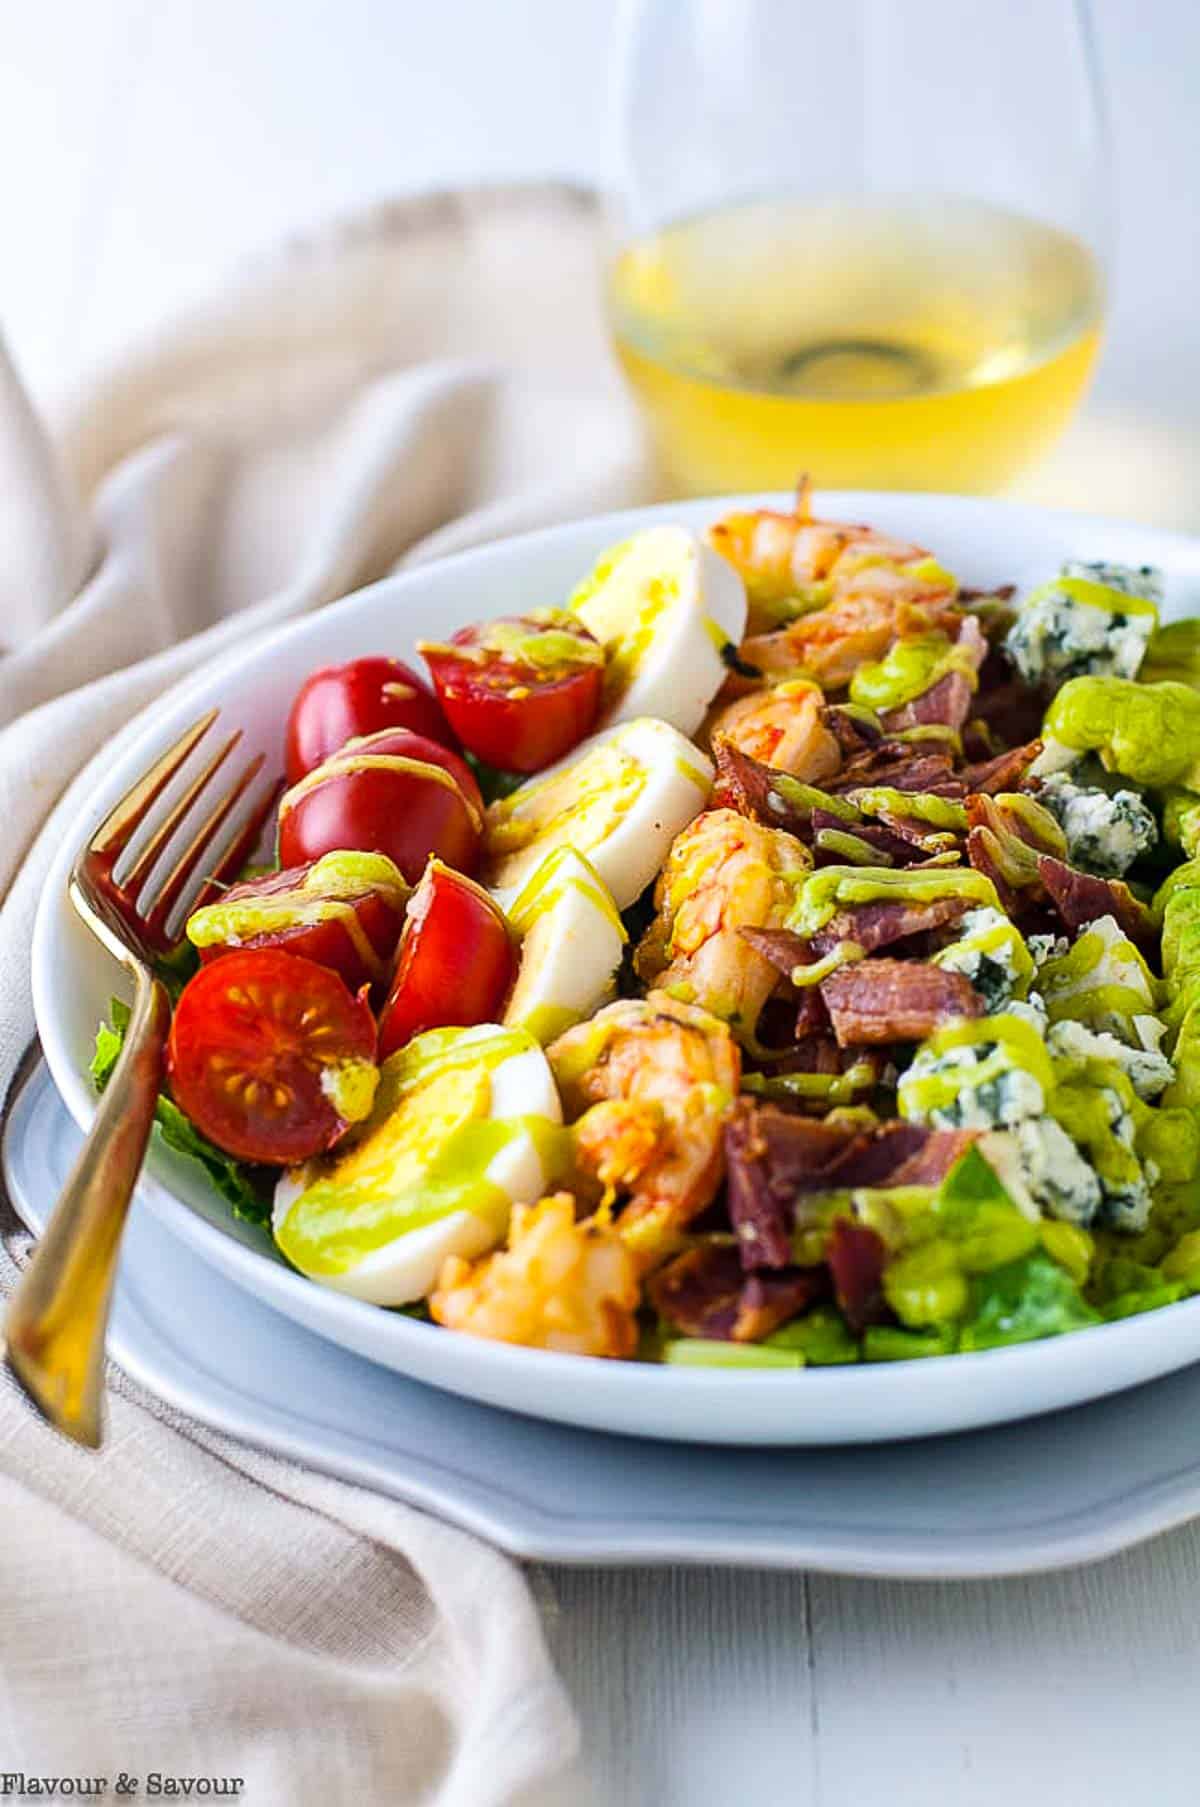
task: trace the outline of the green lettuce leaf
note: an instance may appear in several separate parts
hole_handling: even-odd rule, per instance
[[[1140,1314],[1177,1301],[1186,1295],[1187,1287],[1177,1278],[1168,1279],[1158,1267],[1121,1256],[1114,1256],[1105,1261],[1099,1269],[1094,1288],[1098,1304],[1105,1318],[1113,1320]]]
[[[992,1166],[973,1144],[945,1177],[933,1202],[932,1213],[938,1222],[940,1233],[954,1243],[960,1267],[967,1273],[979,1273],[1009,1264],[1032,1251],[1039,1241],[1037,1226],[1026,1219],[1012,1200]]]
[[[815,1366],[834,1365],[856,1362],[860,1359],[860,1345],[850,1332],[840,1312],[833,1306],[816,1306],[801,1317],[793,1320],[764,1339],[765,1346],[801,1351],[807,1364]]]
[[[930,1358],[954,1353],[956,1348],[956,1336],[953,1329],[919,1331],[888,1325],[868,1326],[864,1334],[863,1355],[867,1361],[876,1362]]]
[[[1102,1317],[1087,1305],[1075,1283],[1061,1266],[1039,1250],[973,1277],[969,1309],[960,1330],[959,1347],[962,1352],[984,1350],[1051,1336],[1098,1324]]]
[[[269,1223],[271,1209],[269,1188],[256,1169],[225,1153],[203,1135],[168,1096],[160,1094],[155,1111],[155,1132],[168,1150],[198,1165],[240,1219],[261,1224]],[[131,1014],[129,1007],[114,997],[110,1003],[110,1021],[99,1026],[89,1073],[98,1092],[103,1091],[120,1057]]]
[[[475,774],[485,806],[506,797],[527,781],[529,774],[513,773],[490,766],[469,751],[463,756]]]

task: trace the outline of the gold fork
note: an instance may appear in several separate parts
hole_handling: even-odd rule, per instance
[[[121,1054],[104,1091],[96,1117],[40,1243],[9,1300],[5,1321],[5,1361],[41,1414],[62,1433],[93,1449],[101,1444],[105,1338],[120,1239],[153,1123],[170,1019],[169,995],[154,968],[180,948],[185,917],[235,877],[253,850],[279,791],[272,790],[254,809],[213,864],[207,864],[221,832],[263,767],[264,756],[256,757],[221,791],[203,795],[242,737],[237,731],[215,752],[154,831],[127,874],[118,882],[114,870],[162,794],[218,719],[215,708],[190,727],[123,796],[74,862],[68,885],[70,903],[97,939],[119,960],[134,981],[134,1001]],[[207,811],[148,903],[141,895],[170,844],[188,825],[202,799]]]

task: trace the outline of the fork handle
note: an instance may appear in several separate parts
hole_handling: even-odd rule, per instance
[[[154,1120],[170,1017],[169,997],[160,980],[139,972],[133,1008],[122,1051],[102,1097],[97,1114],[43,1236],[9,1300],[4,1324],[7,1364],[47,1422],[78,1442],[96,1449],[101,1444],[105,1340],[120,1240]]]

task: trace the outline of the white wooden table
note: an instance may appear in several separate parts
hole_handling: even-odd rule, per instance
[[[741,1802],[784,1807],[1017,1807],[1194,1807],[1200,1796],[1200,1529],[1186,1528],[1099,1566],[1016,1580],[962,1584],[898,1583],[715,1570],[554,1571],[542,1576],[555,1604],[548,1617],[552,1647],[583,1717],[587,1768],[597,1807],[728,1807]],[[564,1791],[563,1806],[589,1800]]]
[[[42,0],[6,12],[0,74],[0,167],[5,169],[0,317],[38,395],[52,398],[93,359],[176,308],[240,257],[334,213],[435,183],[545,173],[604,178],[602,68],[611,0],[441,0],[435,8],[394,0]],[[583,1718],[588,1778],[557,1794],[572,1807],[723,1807],[742,1800],[771,1807],[1128,1807],[1194,1807],[1200,1799],[1200,1528],[1179,1531],[1097,1568],[1023,1580],[938,1586],[715,1571],[537,1572],[553,1649]],[[1200,527],[1200,352],[1194,274],[1200,266],[1200,218],[1188,182],[1200,159],[1194,72],[1200,67],[1200,12],[1183,0],[1096,0],[1119,144],[1117,289],[1110,342],[1092,400],[1061,452],[1024,487],[1033,496],[1173,525]]]

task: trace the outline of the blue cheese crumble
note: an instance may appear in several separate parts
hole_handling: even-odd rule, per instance
[[[1101,1181],[1061,1125],[1052,1117],[1042,1116],[1024,1120],[1012,1128],[986,1136],[981,1146],[1013,1201],[1032,1220],[1046,1215],[1084,1228],[1095,1221],[1103,1203]]]
[[[1035,1029],[1040,1036],[1045,1036],[1048,1028],[1049,1018],[1047,1007],[1043,998],[1039,992],[1032,989],[1024,999],[1013,999],[1006,1004],[1005,1013],[1027,1022]]]
[[[1020,675],[1030,684],[1060,683],[1079,675],[1114,675],[1131,679],[1137,673],[1156,622],[1155,608],[1163,596],[1162,574],[1152,567],[1137,568],[1102,562],[1067,561],[1058,579],[1037,589],[1026,600],[1003,645]],[[1124,610],[1118,605],[1120,596],[1132,598],[1137,606]],[[1094,591],[1094,600],[1085,599],[1087,591]]]
[[[1027,937],[1026,944],[1036,967],[1040,967],[1050,959],[1062,957],[1068,950],[1070,945],[1069,938],[1064,935],[1044,934],[1032,934]]]
[[[927,1048],[920,1049],[899,1081],[898,1092],[902,1114],[911,1120],[921,1120],[941,1129],[990,1129],[1009,1126],[1027,1117],[1040,1115],[1046,1106],[1043,1088],[1036,1076],[1017,1065],[1009,1065],[996,1072],[998,1044],[983,1041],[955,1047],[937,1055]],[[920,1100],[921,1082],[936,1077],[956,1082],[952,1095],[935,1104],[924,1106]],[[986,1066],[989,1070],[986,1076],[978,1070]]]
[[[985,1135],[979,1145],[1015,1204],[1032,1220],[1044,1215],[1085,1229],[1105,1225],[1133,1234],[1147,1227],[1151,1206],[1149,1183],[1155,1176],[1143,1170],[1132,1152],[1134,1125],[1117,1091],[1101,1087],[1114,1137],[1128,1156],[1121,1180],[1107,1179],[1098,1172],[1065,1129],[1052,1115],[1038,1115]]]
[[[955,972],[965,977],[979,994],[988,1013],[1008,1005],[1016,989],[1032,976],[1032,961],[1019,932],[1002,912],[991,906],[982,906],[965,913],[961,919],[956,940],[933,955],[932,962],[944,970]]]
[[[1165,1034],[1165,1026],[1156,1018],[1148,1015],[1134,1017],[1131,1026],[1138,1043],[1133,1046],[1108,1031],[1096,1032],[1080,1022],[1067,1019],[1055,1023],[1047,1038],[1047,1046],[1053,1058],[1074,1063],[1107,1060],[1126,1074],[1135,1093],[1144,1100],[1158,1096],[1176,1078],[1172,1062],[1159,1050],[1158,1043]]]
[[[1118,1230],[1134,1234],[1146,1228],[1152,1203],[1146,1176],[1133,1152],[1136,1132],[1133,1118],[1119,1092],[1110,1087],[1100,1086],[1099,1095],[1107,1107],[1110,1128],[1116,1143],[1128,1152],[1127,1175],[1120,1184],[1099,1173],[1102,1197],[1097,1221]]]
[[[1072,865],[1104,877],[1122,877],[1140,855],[1152,849],[1158,841],[1158,828],[1152,812],[1137,793],[1126,789],[1110,794],[1100,787],[1079,786],[1061,771],[1045,778],[1037,800],[1056,818],[1067,840],[1067,857]]]
[[[1061,574],[1063,578],[1084,580],[1120,594],[1136,597],[1160,607],[1164,599],[1164,580],[1162,570],[1152,565],[1130,566],[1110,561],[1068,560],[1063,564]]]
[[[1060,952],[1058,945],[1047,957],[1038,960],[1039,986],[1047,1002],[1051,1021],[1067,1018],[1084,1021],[1097,1031],[1107,1031],[1123,1041],[1145,1044],[1142,1032],[1133,1033],[1130,1026],[1145,1015],[1153,1018],[1156,1006],[1154,982],[1143,957],[1110,914],[1081,928],[1074,944]]]

